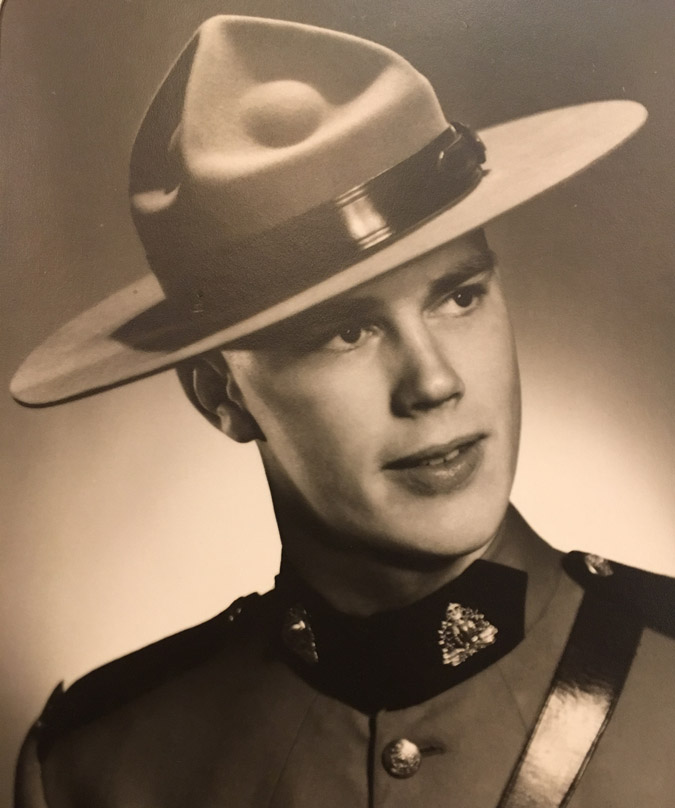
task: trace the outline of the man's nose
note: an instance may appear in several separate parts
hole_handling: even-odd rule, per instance
[[[409,328],[400,334],[397,346],[397,367],[396,379],[392,397],[392,408],[395,415],[406,417],[412,417],[422,414],[447,402],[458,401],[464,393],[463,382],[451,360],[447,335],[435,333],[427,324],[421,323],[415,327]]]

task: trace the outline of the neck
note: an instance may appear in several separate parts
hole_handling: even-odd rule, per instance
[[[282,539],[284,555],[303,579],[335,608],[344,613],[359,616],[365,616],[406,606],[419,600],[460,575],[472,562],[483,554],[494,537],[489,537],[484,546],[469,554],[454,556],[440,556],[411,551],[383,549],[357,535],[338,532],[323,523],[303,504],[282,494],[272,486],[272,495],[276,516]]]

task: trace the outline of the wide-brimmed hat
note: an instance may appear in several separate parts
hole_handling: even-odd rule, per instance
[[[119,291],[59,329],[26,359],[11,382],[12,395],[24,405],[48,405],[93,393],[171,367],[194,356],[241,339],[408,262],[476,228],[580,171],[630,136],[647,118],[643,106],[631,101],[604,101],[542,112],[474,133],[460,122],[448,122],[428,81],[401,57],[388,49],[357,37],[300,24],[256,18],[217,16],[202,24],[158,90],[137,135],[131,159],[130,192],[132,215],[153,273]]]

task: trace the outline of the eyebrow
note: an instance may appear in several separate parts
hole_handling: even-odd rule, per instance
[[[485,250],[466,259],[438,278],[433,281],[428,291],[426,298],[427,305],[445,294],[453,291],[462,284],[480,274],[494,271],[497,261],[496,254],[491,250]]]
[[[366,296],[329,300],[299,315],[298,319],[302,318],[304,325],[310,325],[314,320],[319,325],[325,326],[334,322],[357,319],[366,319],[375,315],[380,308],[380,302],[377,297]],[[472,255],[454,265],[432,282],[425,297],[427,304],[446,292],[452,291],[463,283],[481,273],[494,270],[496,265],[496,254],[491,250],[487,249]]]
[[[381,301],[375,296],[351,296],[325,301],[284,321],[235,342],[227,347],[250,349],[291,349],[310,345],[326,333],[337,330],[355,322],[373,320],[381,313]],[[462,284],[479,274],[494,270],[496,263],[496,255],[491,249],[484,249],[455,264],[439,277],[432,281],[425,295],[425,305],[429,305],[434,300],[453,291]]]

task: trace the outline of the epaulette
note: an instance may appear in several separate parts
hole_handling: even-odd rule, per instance
[[[591,589],[601,597],[630,609],[640,617],[644,625],[668,636],[675,637],[675,578],[646,571],[608,560],[594,554],[575,551],[567,554],[563,560],[563,565],[568,575],[585,589]]]
[[[255,593],[235,600],[226,610],[205,622],[158,641],[104,665],[85,675],[65,691],[61,683],[52,693],[35,727],[38,734],[38,754],[42,760],[53,742],[67,732],[97,719],[153,689],[171,678],[199,665],[238,636],[252,629],[260,619],[265,598]]]

